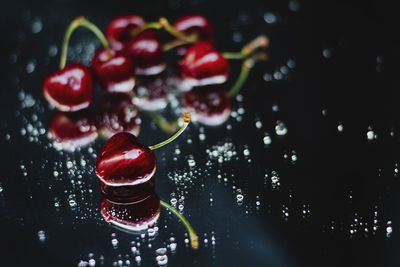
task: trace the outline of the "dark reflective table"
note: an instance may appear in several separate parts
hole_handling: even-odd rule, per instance
[[[391,14],[395,8],[378,3],[348,3],[300,1],[249,1],[241,2],[194,0],[188,1],[75,1],[60,0],[56,1],[6,1],[0,13],[2,39],[1,43],[0,138],[1,151],[0,204],[1,266],[124,266],[154,266],[165,263],[172,266],[398,266],[399,240],[397,233],[400,214],[398,210],[400,184],[399,167],[400,106],[398,100],[399,42],[396,37],[396,14]],[[42,81],[47,74],[57,69],[62,38],[67,25],[75,16],[84,15],[104,29],[110,19],[125,13],[139,14],[151,21],[163,16],[173,20],[184,14],[198,13],[208,17],[215,27],[217,47],[222,51],[237,51],[249,40],[262,33],[270,37],[269,60],[256,65],[240,94],[233,102],[233,111],[229,120],[219,127],[209,127],[193,123],[183,135],[172,144],[155,151],[158,162],[155,178],[157,197],[174,205],[189,219],[199,236],[199,249],[195,251],[188,246],[186,228],[170,213],[161,207],[156,230],[135,233],[108,224],[101,215],[100,207],[102,199],[98,180],[94,173],[94,161],[105,140],[100,139],[76,152],[58,151],[48,139],[48,128],[54,112],[41,95]],[[84,29],[71,39],[71,60],[79,60],[87,64],[100,43]],[[143,112],[139,139],[145,144],[152,145],[167,137],[152,121],[148,113]],[[232,84],[240,69],[240,62],[231,62],[232,70],[228,85]],[[162,114],[172,120],[175,112],[170,105]]]

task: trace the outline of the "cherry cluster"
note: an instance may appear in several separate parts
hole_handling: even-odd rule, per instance
[[[47,101],[59,111],[54,115],[50,128],[53,138],[59,141],[62,149],[71,150],[91,142],[101,135],[109,138],[115,134],[124,131],[138,135],[141,127],[140,110],[148,110],[153,111],[165,108],[168,103],[169,88],[175,88],[174,92],[181,97],[183,107],[192,114],[194,120],[207,125],[219,125],[228,119],[231,109],[230,99],[239,92],[255,62],[266,59],[266,54],[257,50],[268,47],[269,39],[265,36],[260,36],[249,43],[239,52],[219,52],[213,44],[214,32],[211,23],[201,15],[189,15],[181,17],[171,25],[165,17],[153,22],[146,22],[142,17],[135,15],[124,15],[116,18],[108,24],[105,35],[97,26],[83,17],[79,17],[72,21],[66,31],[63,44],[59,70],[47,76],[43,86],[43,94]],[[67,62],[68,43],[74,30],[81,26],[86,27],[98,37],[104,47],[94,54],[89,68],[80,62]],[[242,70],[231,90],[226,90],[225,86],[230,70],[228,59],[243,60]],[[104,91],[94,113],[89,109],[94,97],[96,81]],[[162,129],[171,133],[177,129],[176,125],[163,123],[156,113],[153,117]],[[166,71],[166,55],[170,50],[175,59],[171,69]],[[161,30],[165,31],[171,36],[169,42],[163,42]]]

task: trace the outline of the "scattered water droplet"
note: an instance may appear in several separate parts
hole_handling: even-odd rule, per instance
[[[280,121],[277,121],[275,128],[275,131],[277,135],[282,136],[287,134],[288,130],[284,122]]]

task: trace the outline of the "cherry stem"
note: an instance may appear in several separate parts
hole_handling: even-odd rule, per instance
[[[198,249],[199,244],[198,243],[198,237],[195,231],[187,219],[180,213],[174,208],[172,206],[161,200],[160,201],[161,205],[169,210],[176,215],[179,219],[185,226],[189,233],[190,243],[192,248],[194,249]]]
[[[168,51],[179,46],[180,46],[193,43],[192,41],[189,41],[181,39],[175,39],[163,45],[163,49],[164,51]],[[193,34],[189,36],[198,36],[194,34]]]
[[[189,112],[185,112],[183,118],[184,123],[183,124],[179,130],[172,136],[166,140],[158,144],[151,146],[148,147],[152,150],[153,150],[163,146],[171,142],[177,138],[186,128],[190,122],[191,118],[190,114]]]
[[[261,52],[253,55],[245,60],[243,62],[240,74],[236,81],[228,93],[230,97],[233,97],[237,95],[247,79],[250,72],[250,71],[256,63],[258,61],[263,60],[267,60],[268,58],[266,53]]]
[[[177,121],[171,123],[158,113],[154,111],[150,112],[149,113],[149,114],[155,122],[160,129],[169,134],[173,133],[173,132],[177,131],[178,127],[178,125]]]
[[[139,35],[139,34],[148,29],[161,29],[163,26],[158,22],[149,22],[144,25],[136,28],[131,31],[130,34],[132,37],[135,36]]]
[[[244,46],[240,52],[226,52],[222,53],[223,57],[227,59],[243,59],[247,57],[252,53],[259,48],[267,48],[269,45],[269,39],[268,37],[264,35],[260,35],[254,39]]]
[[[86,19],[86,18],[82,16],[73,20],[69,25],[64,36],[64,38],[62,46],[62,50],[59,67],[62,69],[65,67],[67,59],[67,53],[69,41],[71,36],[75,29],[81,26],[85,27],[94,33],[96,36],[101,42],[105,49],[109,52],[110,48],[109,44],[106,38],[102,32],[97,26]]]
[[[192,43],[198,40],[198,36],[196,35],[190,34],[186,34],[182,32],[175,29],[164,16],[159,19],[159,24],[162,25],[163,28],[172,35],[188,43]]]

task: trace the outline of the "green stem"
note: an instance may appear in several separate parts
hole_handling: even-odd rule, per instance
[[[190,34],[186,34],[175,29],[164,16],[159,19],[159,24],[163,26],[165,30],[171,34],[172,35],[189,43],[193,43],[193,42],[197,41],[198,37],[196,35]]]
[[[151,146],[148,147],[152,150],[153,150],[163,146],[171,142],[179,136],[186,128],[190,122],[191,118],[190,113],[186,112],[185,111],[184,118],[184,122],[181,128],[172,136],[166,140],[158,144]]]
[[[62,50],[59,67],[62,69],[65,67],[67,59],[67,53],[69,41],[71,36],[75,29],[81,26],[85,27],[94,33],[96,36],[101,42],[105,49],[109,51],[110,47],[108,42],[106,38],[102,32],[97,26],[86,19],[86,18],[82,16],[73,20],[68,27],[64,36],[63,44],[62,45]]]
[[[154,111],[150,112],[149,113],[149,114],[160,129],[169,134],[173,133],[173,132],[177,131],[178,127],[178,125],[177,121],[176,121],[172,123],[168,122],[165,118],[158,113]]]
[[[188,41],[180,39],[175,39],[163,45],[163,49],[164,51],[168,51],[179,46],[180,46],[193,43],[192,41]]]
[[[264,48],[268,47],[269,43],[269,38],[264,35],[260,35],[254,39],[244,46],[240,52],[226,52],[222,53],[223,57],[227,59],[244,59],[254,52],[256,49],[260,48]]]
[[[263,60],[267,60],[267,54],[263,53],[257,53],[248,58],[243,62],[240,74],[236,81],[228,93],[230,97],[233,97],[237,95],[247,79],[249,75],[251,69],[255,64],[258,61]]]
[[[179,219],[185,226],[189,233],[190,243],[192,248],[194,249],[198,249],[199,244],[198,243],[198,237],[195,231],[187,219],[180,213],[174,208],[172,206],[161,200],[160,201],[161,205],[169,210],[176,215]]]
[[[161,29],[163,26],[158,22],[149,22],[144,25],[140,27],[135,28],[130,34],[132,37],[137,35],[148,29]]]
[[[222,55],[225,59],[243,59],[248,55],[243,54],[241,50],[240,52],[223,52]]]

